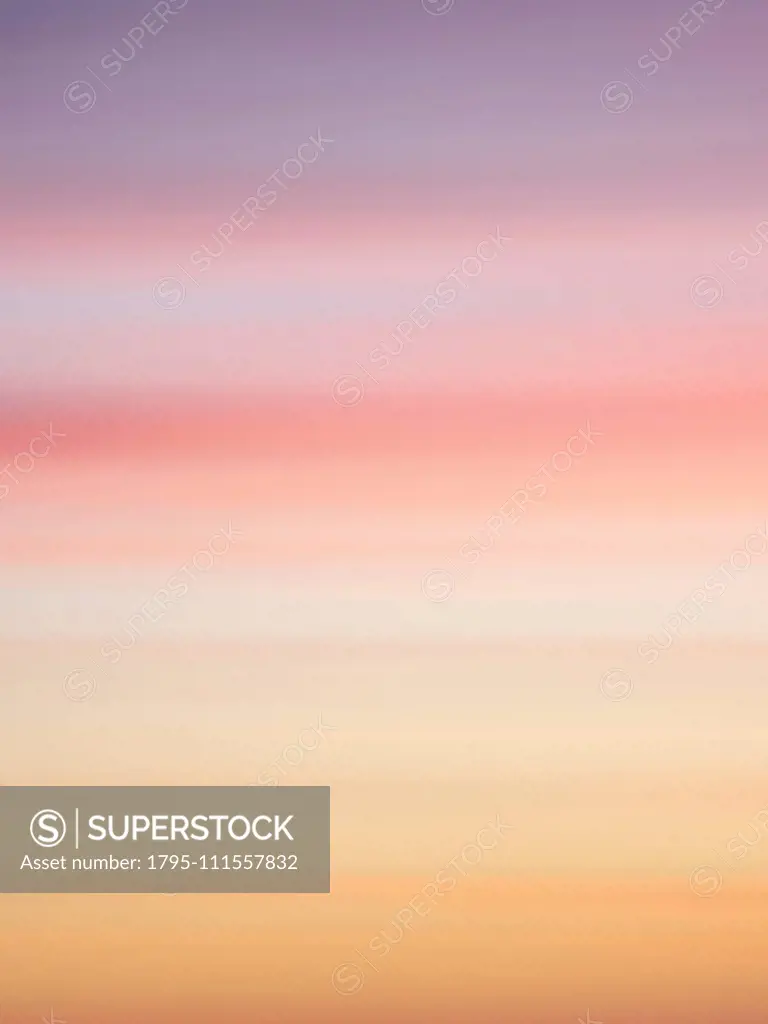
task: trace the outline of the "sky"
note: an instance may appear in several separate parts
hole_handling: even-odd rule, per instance
[[[0,186],[5,244],[0,252],[0,723],[0,783],[8,785],[267,785],[332,786],[332,893],[325,895],[1,896],[0,999],[5,1024],[54,1015],[72,1024],[197,1021],[448,1021],[631,1024],[764,1020],[766,760],[764,750],[768,490],[766,486],[766,267],[764,5],[751,0],[640,4],[415,0],[114,3],[7,0],[0,14],[0,83],[9,99],[0,140]],[[159,617],[142,611],[218,537],[227,543]],[[395,917],[453,861],[453,885],[404,931]],[[496,843],[471,864],[463,855],[494,822]],[[323,739],[295,764],[286,755],[312,727]]]

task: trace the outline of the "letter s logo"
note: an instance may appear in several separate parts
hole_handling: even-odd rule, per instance
[[[641,657],[646,658],[648,664],[653,664],[659,657],[659,650],[648,642],[644,642],[639,645],[638,649],[638,653]],[[643,648],[651,648],[647,650],[643,650]]]
[[[37,845],[48,848],[58,845],[64,838],[66,834],[66,823],[62,815],[54,810],[46,809],[36,813],[30,824],[30,834]]]

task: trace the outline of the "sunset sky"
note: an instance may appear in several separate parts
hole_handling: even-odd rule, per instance
[[[768,1011],[765,988],[768,759],[765,749],[768,546],[766,290],[765,5],[754,0],[630,4],[475,0],[319,0],[72,3],[7,1],[0,15],[0,77],[7,100],[0,172],[5,244],[0,253],[0,639],[0,782],[9,785],[259,785],[270,771],[283,784],[332,786],[331,895],[0,896],[0,1004],[5,1024],[56,1017],[72,1024],[419,1021],[638,1024],[758,1024]],[[223,530],[232,544],[157,621],[135,619],[141,608]],[[398,937],[397,915],[445,869],[456,882]],[[475,865],[446,870],[492,821],[508,825]],[[283,755],[313,726],[323,740],[292,766]]]

